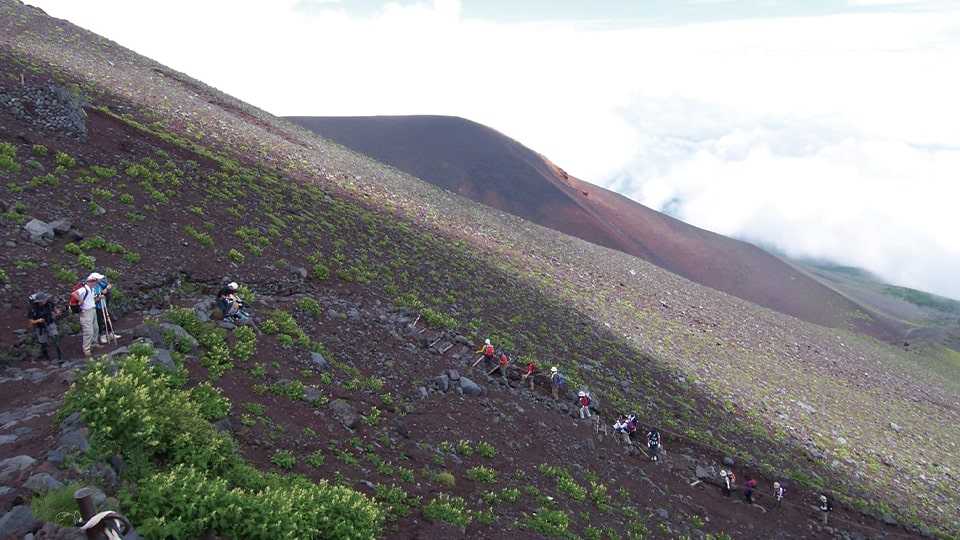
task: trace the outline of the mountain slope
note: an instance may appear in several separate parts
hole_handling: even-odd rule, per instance
[[[288,495],[293,488],[321,497],[333,486],[377,500],[379,512],[366,503],[343,517],[391,514],[380,535],[391,538],[528,538],[553,536],[673,538],[725,532],[735,537],[831,538],[856,535],[915,537],[927,530],[960,531],[955,518],[960,406],[952,381],[919,366],[900,350],[849,332],[808,324],[686,280],[640,259],[568,236],[471,201],[345,149],[84,30],[11,0],[0,0],[0,136],[2,147],[0,286],[11,307],[0,312],[0,353],[12,366],[0,374],[3,441],[0,457],[36,456],[0,465],[2,508],[34,496],[24,485],[29,474],[43,470],[72,481],[77,471],[53,463],[61,433],[77,435],[76,418],[57,425],[49,414],[73,381],[66,408],[85,413],[95,452],[68,463],[104,473],[104,457],[120,452],[128,466],[119,476],[122,508],[151,529],[182,524],[191,531],[246,538],[234,528],[293,521],[318,537],[316,512],[329,509]],[[22,299],[38,288],[62,292],[91,267],[107,269],[128,300],[116,324],[127,337],[144,318],[175,322],[198,341],[147,326],[156,346],[171,349],[173,378],[140,370],[142,385],[126,384],[137,371],[141,350],[118,371],[84,370],[82,359],[60,368],[30,359],[36,345],[23,331]],[[573,416],[571,393],[583,386],[591,390],[605,425],[620,412],[637,411],[644,426],[662,428],[668,452],[660,466],[645,460],[638,447],[625,450]],[[515,364],[536,358],[542,368],[557,364],[569,378],[567,392],[555,402],[542,374],[533,392],[522,388],[513,369],[506,384],[473,367],[475,344],[488,336],[514,354]],[[760,509],[724,499],[713,485],[723,457],[734,459],[740,476],[756,476],[765,495],[774,480],[787,481],[791,498],[774,521]],[[259,296],[250,302],[265,334],[257,335],[197,321],[224,277],[246,284]],[[219,519],[220,513],[186,511],[165,501],[207,500],[205,491],[190,493],[199,475],[219,498],[227,486],[269,519]],[[87,139],[78,139],[56,126],[76,115],[8,103],[64,93],[83,97]],[[29,219],[69,219],[84,239],[58,236],[35,244],[23,235]],[[817,524],[809,507],[820,490],[835,494],[838,509],[830,528]],[[64,321],[68,357],[79,353],[73,318]],[[198,417],[198,405],[212,419],[227,416],[216,436]],[[98,382],[134,400],[120,402],[112,391],[86,391]],[[453,384],[456,377],[469,377],[482,388]],[[162,444],[138,438],[155,432]],[[496,451],[479,453],[481,439]],[[310,488],[289,471],[309,477]]]
[[[895,321],[868,313],[859,306],[769,253],[749,244],[700,229],[650,209],[616,193],[570,176],[541,156],[493,129],[460,118],[435,116],[398,116],[394,117],[293,117],[289,119],[330,139],[439,186],[495,208],[591,242],[635,255],[691,280],[766,307],[824,326],[855,329],[884,339],[895,339],[901,328]]]

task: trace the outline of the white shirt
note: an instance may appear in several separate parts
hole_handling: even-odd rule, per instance
[[[76,291],[77,296],[80,301],[80,307],[81,311],[87,311],[95,308],[96,303],[95,298],[96,296],[88,285],[84,285],[82,288]]]

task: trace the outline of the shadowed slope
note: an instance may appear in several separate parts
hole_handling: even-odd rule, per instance
[[[860,306],[772,255],[752,245],[697,228],[646,207],[616,193],[574,178],[530,149],[492,129],[462,118],[437,116],[402,116],[398,117],[294,117],[290,119],[326,137],[432,183],[485,204],[582,239],[640,257],[691,280],[778,311],[824,326],[850,328],[888,340],[900,334],[896,324],[864,311]]]

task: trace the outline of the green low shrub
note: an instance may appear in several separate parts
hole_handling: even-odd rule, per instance
[[[560,510],[552,510],[541,507],[538,511],[524,520],[524,526],[548,537],[553,538],[566,538],[570,536],[569,530],[570,520],[566,513]]]
[[[441,521],[465,527],[473,520],[472,512],[466,508],[466,503],[463,498],[440,493],[424,506],[423,511],[424,518],[434,522]]]

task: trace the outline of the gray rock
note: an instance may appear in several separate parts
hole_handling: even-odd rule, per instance
[[[7,537],[20,537],[37,530],[41,527],[42,523],[33,515],[30,507],[26,505],[21,505],[15,507],[0,518],[0,532]]]
[[[229,418],[223,418],[213,423],[213,425],[218,432],[225,433],[230,432],[232,428],[232,424]]]
[[[49,223],[50,226],[53,230],[56,236],[62,236],[66,234],[71,230],[73,225],[71,220],[68,218],[62,218]]]
[[[36,464],[36,460],[29,456],[23,455],[13,457],[0,461],[0,482],[8,480],[16,477],[23,471],[31,467]]]
[[[86,452],[89,448],[89,430],[85,427],[78,427],[63,432],[58,440],[57,449],[65,456],[74,453],[79,453]],[[48,460],[53,461],[49,455]]]
[[[328,361],[324,358],[322,354],[318,352],[311,352],[311,362],[314,368],[318,369],[322,371],[327,371],[330,369],[330,365]]]
[[[349,429],[352,429],[356,427],[359,421],[359,416],[353,407],[349,403],[342,399],[337,399],[332,401],[331,401],[328,407],[335,418],[343,425]]]
[[[890,526],[894,526],[898,525],[898,522],[894,516],[890,514],[883,514],[881,518],[884,524]]]
[[[4,486],[0,486],[0,496],[3,496],[13,491],[13,487]]]
[[[87,536],[78,528],[73,528],[61,527],[53,523],[45,523],[37,532],[35,536],[36,540],[85,540]],[[134,538],[127,534],[124,540],[131,540]]]
[[[62,488],[64,484],[49,474],[47,473],[39,473],[33,475],[24,483],[24,487],[38,494],[44,493]]]
[[[16,248],[17,246],[16,242],[12,241],[13,240],[9,240],[4,242],[4,246],[10,248]]]
[[[461,377],[459,373],[456,369],[448,369],[446,373],[450,380],[451,381],[459,381],[460,377]]]
[[[421,400],[426,399],[430,396],[426,388],[422,386],[421,386],[417,388],[418,394],[418,396]]]
[[[165,349],[154,349],[154,353],[149,362],[152,366],[160,368],[165,371],[172,372],[176,370],[176,365],[171,354],[171,352]]]
[[[359,320],[360,318],[360,311],[355,308],[350,308],[347,312],[347,316],[350,320],[355,321]]]
[[[307,386],[304,391],[304,399],[309,402],[316,402],[322,398],[322,392],[318,388],[311,386]]]
[[[37,219],[33,219],[26,223],[23,228],[24,232],[24,237],[29,239],[32,243],[43,246],[49,245],[54,239],[55,235],[54,228],[49,224]]]
[[[732,457],[726,456],[722,459],[723,466],[724,465],[728,467],[732,467],[735,466],[735,461]]]
[[[7,444],[9,444],[14,442],[18,439],[18,435],[9,434],[11,435],[0,435],[0,446]]]
[[[461,376],[459,380],[459,387],[465,395],[476,396],[480,396],[483,392],[483,388],[479,385],[468,378]]]
[[[110,458],[109,462],[111,466],[117,474],[118,476],[122,476],[125,470],[125,463],[121,455],[114,455]]]
[[[112,467],[105,463],[100,462],[92,465],[83,472],[83,476],[90,481],[113,491],[119,486],[118,476],[116,472]]]
[[[144,338],[149,339],[152,343],[162,344],[172,349],[190,349],[186,352],[194,352],[199,346],[197,340],[184,329],[178,325],[170,323],[165,323],[147,322],[136,327],[131,330],[132,336],[136,338]]]
[[[438,389],[443,392],[447,392],[449,389],[450,381],[449,377],[445,374],[436,377],[435,382]]]
[[[223,328],[227,330],[234,330],[236,327],[236,325],[230,322],[226,321],[221,321],[217,324],[222,328]]]
[[[717,478],[714,468],[710,466],[703,466],[698,464],[695,468],[695,474],[697,479],[703,481],[711,480]]]
[[[192,307],[200,320],[205,322],[210,320],[216,303],[215,299],[206,299],[198,302]]]
[[[293,266],[292,265],[288,267],[288,272],[295,276],[300,278],[302,281],[308,277],[308,271],[305,267]]]
[[[897,433],[899,433],[902,431],[902,427],[894,422],[890,422],[889,425],[890,429]]]
[[[660,508],[655,511],[655,512],[658,517],[665,521],[669,521],[669,513],[666,509]]]

